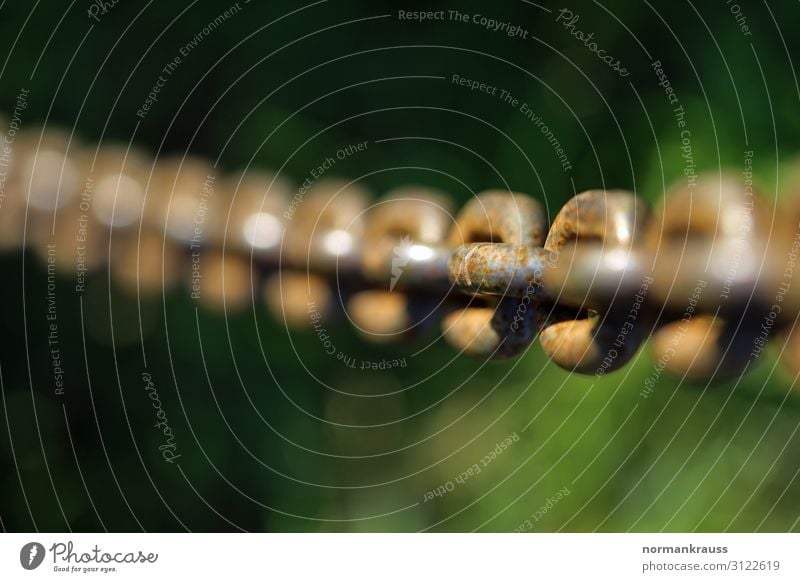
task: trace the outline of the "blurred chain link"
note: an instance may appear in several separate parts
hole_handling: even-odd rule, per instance
[[[800,333],[794,327],[800,307],[800,286],[792,283],[800,249],[800,204],[773,209],[736,175],[703,175],[670,191],[654,211],[631,191],[592,190],[576,195],[558,213],[549,229],[543,205],[526,195],[501,190],[479,193],[455,215],[445,194],[425,187],[398,188],[373,204],[361,185],[324,179],[297,190],[279,177],[254,171],[222,178],[210,162],[190,157],[150,160],[142,153],[122,146],[82,147],[70,135],[54,131],[30,130],[19,133],[4,160],[0,210],[0,250],[10,253],[27,245],[59,274],[79,279],[107,265],[113,282],[139,296],[161,294],[181,285],[206,308],[230,312],[264,305],[278,320],[296,328],[309,328],[312,316],[326,320],[348,318],[365,338],[377,342],[401,341],[439,323],[443,337],[456,349],[480,358],[503,359],[523,354],[537,337],[546,355],[565,370],[602,376],[627,364],[648,338],[658,366],[686,380],[701,382],[734,378],[747,370],[769,341],[776,340],[791,371],[800,372]]]

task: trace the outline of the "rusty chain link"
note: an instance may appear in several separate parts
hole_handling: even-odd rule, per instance
[[[445,322],[444,334],[450,343],[472,355],[499,358],[513,357],[524,351],[535,337],[535,308],[510,291],[526,288],[536,275],[528,272],[546,235],[546,218],[540,203],[523,195],[497,191],[481,193],[465,206],[451,232],[450,243],[456,249],[449,262],[450,279],[460,291],[476,294],[489,294],[498,298],[490,306],[465,308],[450,315]]]
[[[627,364],[648,338],[658,367],[693,382],[720,380],[742,375],[773,339],[785,342],[784,360],[792,370],[800,371],[800,334],[794,324],[800,309],[800,286],[792,283],[800,249],[800,206],[772,209],[736,175],[702,175],[669,191],[653,211],[631,191],[592,190],[576,195],[559,211],[549,229],[543,205],[524,194],[493,190],[476,195],[455,217],[445,194],[425,187],[402,187],[370,206],[368,193],[358,184],[326,180],[296,190],[276,176],[252,172],[218,181],[211,163],[193,158],[165,158],[156,162],[123,147],[79,148],[67,134],[29,130],[17,138],[9,164],[0,214],[0,250],[7,252],[28,246],[63,275],[87,274],[108,264],[112,281],[142,296],[165,292],[181,284],[206,307],[229,311],[262,305],[288,326],[308,327],[310,310],[321,319],[348,317],[366,339],[377,342],[398,341],[439,323],[444,339],[459,351],[482,358],[502,359],[522,355],[537,337],[546,355],[565,370],[602,376]]]

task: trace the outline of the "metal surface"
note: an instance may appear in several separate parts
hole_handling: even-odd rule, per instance
[[[450,234],[448,243],[456,249],[449,263],[451,281],[463,292],[475,294],[489,294],[483,299],[492,303],[492,308],[470,306],[453,312],[446,317],[443,323],[444,337],[459,349],[473,356],[501,359],[517,356],[527,348],[536,336],[536,309],[530,298],[506,294],[506,290],[513,288],[517,292],[534,284],[536,266],[537,248],[545,241],[546,221],[544,210],[538,202],[524,195],[499,191],[490,191],[479,194],[463,208]]]
[[[416,298],[405,293],[404,289],[417,290],[416,295],[441,294],[448,291],[447,264],[449,256],[443,243],[451,222],[450,203],[442,193],[422,187],[406,187],[389,193],[369,210],[361,258],[362,272],[366,279],[383,288],[367,290],[356,293],[349,302],[348,312],[352,321],[367,339],[378,342],[398,341],[437,321],[436,302]]]
[[[629,302],[630,296],[614,293],[605,304],[588,301],[594,290],[593,281],[597,273],[604,272],[602,262],[593,263],[596,270],[586,269],[584,260],[580,269],[573,269],[569,254],[556,260],[554,269],[561,277],[567,292],[574,297],[573,303],[578,303],[582,289],[586,295],[576,311],[570,314],[562,310],[541,311],[541,328],[540,341],[546,354],[561,367],[582,373],[599,375],[615,370],[628,362],[638,350],[645,337],[644,330],[648,323],[645,312],[638,310]],[[627,266],[635,245],[642,237],[648,213],[647,206],[631,192],[593,190],[578,195],[568,202],[554,220],[545,244],[548,250],[558,254],[569,244],[596,249],[618,256],[621,266]],[[562,288],[545,278],[545,287],[552,289],[551,294]],[[582,288],[576,288],[574,281],[582,282]],[[590,313],[585,309],[591,303]]]
[[[558,365],[573,372],[603,375],[628,363],[648,337],[659,368],[698,383],[733,378],[747,370],[775,337],[785,345],[785,364],[796,373],[800,368],[800,335],[794,327],[800,307],[800,285],[792,284],[800,253],[800,211],[794,204],[771,209],[739,175],[702,175],[669,191],[653,213],[631,191],[593,190],[577,195],[559,211],[549,229],[542,204],[522,194],[496,190],[479,193],[454,217],[445,194],[422,187],[402,187],[369,206],[370,195],[356,183],[325,180],[295,190],[280,177],[251,171],[221,179],[209,163],[192,158],[153,161],[140,152],[118,147],[82,148],[64,134],[32,130],[20,136],[8,157],[9,168],[0,215],[0,249],[16,250],[25,242],[49,266],[60,273],[91,272],[108,266],[113,282],[138,296],[156,295],[178,285],[210,309],[226,312],[264,305],[285,324],[307,330],[319,320],[350,319],[367,341],[398,341],[440,323],[444,339],[459,351],[481,358],[504,359],[523,354],[538,335],[544,352]]]

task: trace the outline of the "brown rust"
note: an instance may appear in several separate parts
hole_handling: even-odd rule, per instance
[[[479,194],[464,206],[459,214],[456,223],[449,236],[448,242],[451,247],[456,247],[474,242],[499,242],[515,245],[526,244],[536,246],[541,246],[547,233],[547,219],[542,205],[537,201],[523,194],[497,190],[491,190]]]
[[[548,233],[543,206],[526,196],[499,190],[480,193],[453,220],[444,194],[417,186],[395,190],[368,211],[367,193],[357,183],[321,180],[310,189],[295,190],[273,176],[247,172],[238,179],[218,179],[211,163],[194,157],[153,160],[119,146],[83,149],[65,132],[21,130],[8,157],[8,176],[0,219],[0,249],[21,247],[25,224],[28,244],[42,260],[50,261],[49,243],[61,249],[54,268],[70,274],[79,261],[90,270],[110,259],[110,277],[129,291],[151,296],[171,289],[181,276],[185,282],[196,250],[200,255],[202,275],[200,302],[213,309],[243,307],[256,286],[278,318],[302,327],[335,313],[344,302],[364,335],[381,341],[409,336],[413,329],[468,299],[445,296],[452,288],[476,301],[444,317],[444,337],[461,350],[480,357],[510,358],[526,350],[541,324],[541,345],[556,363],[575,372],[603,374],[630,360],[647,333],[658,327],[651,344],[665,370],[695,382],[735,378],[745,370],[773,336],[782,336],[800,309],[800,286],[793,281],[800,255],[800,208],[793,197],[776,209],[765,208],[747,175],[719,173],[685,177],[668,194],[655,215],[646,223],[647,207],[630,192],[594,190],[576,196],[561,210]],[[792,329],[786,341],[785,362],[794,370],[800,369],[800,333]],[[87,213],[90,228],[84,248],[74,235]],[[91,211],[82,207],[81,189],[91,182]]]
[[[445,337],[460,349],[473,355],[500,359],[515,357],[526,350],[535,337],[536,327],[536,304],[533,299],[537,289],[533,275],[541,258],[538,248],[544,243],[547,225],[543,208],[538,202],[524,195],[499,191],[489,191],[478,195],[465,206],[449,236],[450,244],[458,247],[449,264],[450,281],[465,292],[502,295],[493,308],[470,307],[449,315],[443,323]]]
[[[563,310],[545,315],[545,307],[540,308],[542,329],[540,333],[540,342],[546,354],[558,365],[568,370],[589,374],[603,374],[617,369],[629,361],[644,340],[643,330],[648,323],[643,313],[638,312],[632,321],[628,321],[633,305],[626,302],[630,297],[622,296],[622,305],[612,305],[596,316],[588,317],[578,312],[569,313]],[[568,243],[575,242],[577,246],[588,245],[621,252],[624,256],[632,252],[634,244],[643,234],[643,226],[648,214],[647,206],[631,192],[616,190],[609,191],[593,190],[579,194],[566,204],[554,221],[545,244],[546,248],[557,253]],[[578,270],[574,275],[577,285],[586,284],[588,273]],[[559,291],[553,288],[548,291],[554,295]],[[573,274],[567,273],[566,278],[572,281]]]

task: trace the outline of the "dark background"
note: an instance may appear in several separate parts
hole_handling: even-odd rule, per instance
[[[106,273],[96,273],[82,299],[73,293],[71,280],[58,280],[58,305],[66,383],[65,397],[54,397],[47,350],[45,270],[31,253],[2,257],[0,368],[2,379],[0,447],[0,516],[4,530],[174,530],[361,531],[468,530],[511,531],[565,487],[571,492],[534,524],[534,529],[575,531],[798,530],[799,408],[790,375],[769,351],[745,379],[704,389],[663,377],[649,399],[639,394],[654,365],[646,349],[625,369],[600,380],[569,375],[545,360],[537,344],[515,364],[485,364],[459,356],[433,333],[410,346],[383,347],[366,344],[345,324],[330,328],[339,348],[360,358],[407,357],[425,347],[404,370],[364,372],[349,370],[325,354],[311,330],[287,332],[262,309],[224,315],[196,310],[184,290],[137,305],[133,297],[108,286]],[[511,38],[467,22],[398,22],[397,9],[452,9],[453,3],[332,0],[308,6],[284,1],[246,3],[186,56],[144,121],[135,116],[162,69],[193,37],[231,5],[224,2],[140,2],[121,0],[96,22],[88,17],[89,2],[0,3],[0,111],[10,112],[21,88],[31,89],[23,124],[65,127],[87,142],[132,142],[156,155],[189,152],[216,160],[228,172],[253,164],[301,181],[320,161],[346,144],[370,140],[368,151],[336,164],[337,175],[362,179],[377,195],[398,184],[421,183],[442,188],[460,205],[481,189],[505,186],[545,201],[551,216],[577,191],[601,186],[626,188],[655,203],[683,170],[679,130],[650,63],[660,60],[686,112],[698,169],[742,168],[745,149],[754,151],[754,167],[766,201],[791,194],[792,159],[800,144],[800,94],[793,64],[800,56],[795,27],[800,10],[794,1],[742,4],[752,36],[744,36],[726,2],[540,3],[552,12],[521,1],[458,2],[458,9],[518,24],[529,31],[528,39]],[[542,116],[567,153],[573,169],[565,173],[546,139],[523,115],[498,99],[449,83],[453,73],[506,88]],[[182,455],[177,465],[162,462],[152,409],[141,379],[145,356]],[[625,63],[631,75],[621,79],[554,20],[562,6],[580,15],[579,29],[594,33],[598,44]],[[468,469],[513,432],[521,438],[478,475],[443,496],[424,503],[424,495]],[[146,345],[136,342],[140,314]]]

